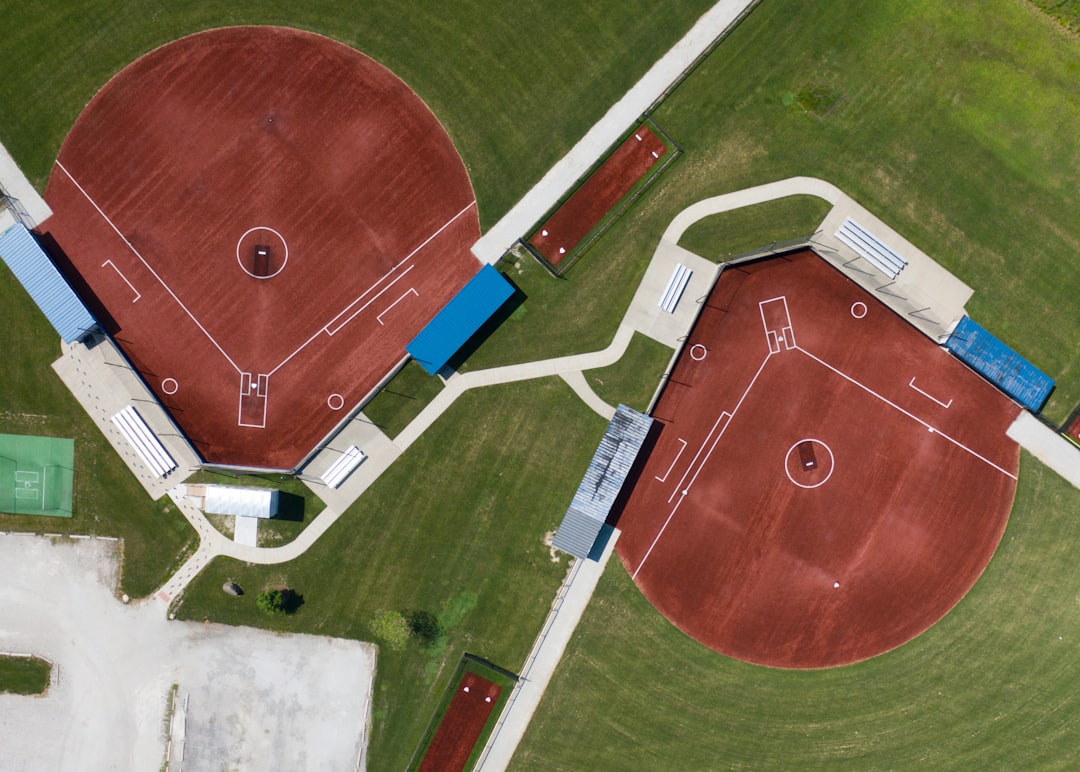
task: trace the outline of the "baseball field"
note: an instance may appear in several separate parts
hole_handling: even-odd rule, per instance
[[[593,246],[566,282],[552,279],[536,264],[503,265],[528,299],[468,361],[469,369],[599,349],[609,342],[664,228],[678,211],[701,198],[797,174],[820,176],[838,185],[975,289],[969,312],[1058,382],[1045,415],[1061,422],[1080,399],[1078,362],[1080,221],[1072,215],[1080,173],[1080,41],[1054,18],[1021,0],[956,5],[917,0],[884,4],[764,0],[655,112],[685,153]],[[775,670],[728,659],[682,634],[651,606],[618,561],[612,562],[517,757],[517,768],[834,766],[846,761],[869,767],[1067,767],[1080,723],[1074,662],[1080,652],[1080,573],[1075,566],[1077,492],[1026,455],[1021,457],[1015,502],[999,548],[973,589],[938,624],[895,650],[851,666],[811,671]],[[439,646],[379,654],[369,768],[400,769],[407,763],[462,653],[469,650],[513,671],[523,662],[566,566],[552,561],[541,540],[559,521],[604,427],[561,382],[541,381],[479,391],[460,401],[299,560],[273,568],[216,560],[188,589],[180,616],[369,639],[371,616],[382,607],[434,612],[447,633]],[[139,55],[195,31],[232,24],[278,24],[319,32],[366,53],[401,77],[432,109],[462,156],[475,192],[481,231],[497,220],[710,5],[647,2],[538,4],[508,11],[500,4],[347,4],[325,0],[290,9],[257,1],[226,9],[193,2],[160,7],[93,0],[74,13],[61,1],[12,10],[7,42],[1,47],[0,138],[40,190],[75,118],[103,84]],[[50,330],[5,271],[0,279],[6,339],[21,341],[9,366],[0,370],[0,431],[76,437],[75,516],[63,527],[125,537],[124,587],[135,596],[150,593],[195,541],[190,528],[165,502],[151,503],[47,366],[60,353]],[[814,218],[797,206],[769,216],[729,220],[694,236],[712,258],[791,236]],[[219,591],[229,577],[250,588],[288,583],[306,598],[297,614],[274,621],[255,610],[254,591],[238,602]],[[657,370],[657,351],[639,345],[640,365],[597,374],[606,400],[641,399],[640,369]],[[0,516],[0,529],[38,529],[38,523]],[[414,381],[390,384],[400,395],[422,390]]]

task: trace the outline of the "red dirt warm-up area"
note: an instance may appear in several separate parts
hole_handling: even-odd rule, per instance
[[[600,221],[667,152],[667,148],[661,139],[655,135],[646,124],[638,127],[528,240],[553,266],[563,261]]]
[[[466,673],[462,678],[419,767],[419,772],[459,772],[463,770],[498,699],[502,687],[472,673]]]
[[[981,576],[1003,534],[1015,492],[1020,449],[1004,434],[1020,408],[810,251],[725,269],[708,299],[653,413],[663,428],[619,522],[618,554],[644,595],[675,625],[708,647],[744,661],[782,668],[818,668],[847,664],[881,654],[915,637],[948,612]]]
[[[207,463],[291,469],[350,412],[405,355],[404,346],[481,267],[468,249],[480,234],[474,195],[464,166],[444,129],[416,94],[388,70],[353,49],[314,34],[274,27],[237,27],[199,33],[152,51],[119,73],[89,103],[62,146],[45,194],[55,214],[39,229],[69,277]]]

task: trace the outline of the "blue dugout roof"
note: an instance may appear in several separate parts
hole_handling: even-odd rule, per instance
[[[620,403],[606,431],[553,540],[553,546],[578,558],[584,559],[590,556],[595,542],[637,458],[649,432],[653,419]]]
[[[513,287],[492,265],[485,265],[420,332],[406,347],[407,352],[432,376],[440,371],[452,357],[502,305],[515,292]]]
[[[964,316],[944,345],[947,349],[1027,409],[1037,413],[1045,403],[1054,387],[1054,381],[970,318]]]
[[[25,226],[17,223],[6,229],[0,236],[0,256],[62,338],[66,344],[77,340],[96,325],[96,321],[47,255],[38,244]]]

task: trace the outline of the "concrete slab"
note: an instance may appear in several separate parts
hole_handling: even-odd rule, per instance
[[[625,316],[623,322],[646,335],[674,349],[681,345],[680,339],[687,335],[701,309],[701,304],[714,284],[720,269],[718,265],[687,250],[670,241],[662,240],[658,246]],[[686,265],[693,273],[674,312],[669,313],[660,308],[658,303],[675,269],[678,264]]]
[[[0,608],[4,608],[4,623],[0,627],[0,650],[40,654],[56,663],[55,682],[45,697],[0,696],[0,769],[25,770],[141,770],[162,768],[167,748],[166,709],[173,684],[189,705],[174,747],[174,770],[181,751],[185,769],[351,770],[363,765],[376,651],[369,643],[302,635],[280,635],[247,628],[165,621],[154,600],[125,606],[114,595],[117,577],[116,542],[96,539],[52,539],[23,534],[0,534]]]
[[[251,547],[257,547],[258,522],[258,518],[237,516],[235,518],[233,540],[235,543]]]
[[[0,191],[10,199],[16,218],[29,228],[33,228],[51,216],[52,211],[23,173],[4,146],[0,143]]]
[[[1023,410],[1006,432],[1008,436],[1034,455],[1043,463],[1059,474],[1075,487],[1080,489],[1080,449],[1028,412]]]

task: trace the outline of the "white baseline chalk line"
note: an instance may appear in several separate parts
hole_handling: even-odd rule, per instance
[[[102,267],[108,266],[112,267],[117,274],[127,285],[131,289],[135,296],[132,302],[133,303],[137,302],[141,297],[141,293],[138,292],[127,278],[113,262],[111,259],[107,259],[102,265]]]
[[[943,407],[947,409],[951,406],[953,399],[951,399],[946,403],[942,402],[925,391],[916,386],[915,385],[915,376],[913,376],[908,385],[914,390]]]
[[[673,518],[680,505],[689,493],[698,475],[708,461],[713,451],[751,390],[772,355],[771,351],[767,354],[734,408],[730,413],[723,411],[704,440],[701,446],[669,498],[669,504],[677,493],[681,494],[673,509],[659,530],[631,577],[635,578],[642,568]],[[682,484],[686,477],[694,468],[698,458],[707,445],[709,446],[705,456],[701,461],[686,487],[682,489]],[[708,441],[726,415],[726,421],[710,445]]]
[[[336,322],[356,304],[412,258],[429,243],[476,204],[475,198],[427,238],[381,277],[367,290],[357,298],[352,301],[326,325],[318,330],[268,373],[273,374],[298,354],[320,335],[325,332],[329,335],[333,335],[365,309],[384,292],[415,266],[410,266],[360,308],[350,315],[346,321],[335,328],[334,332],[330,332],[330,326]]]
[[[814,355],[802,348],[796,349],[888,405],[899,412],[903,414],[952,443],[961,449],[1009,477],[1016,480],[1016,476],[962,443],[941,431],[927,422],[896,404]]]
[[[357,306],[363,299],[388,277],[390,273],[386,274],[359,296],[348,304],[345,309],[338,314],[326,325],[316,332],[314,337],[323,332],[332,337],[379,298],[412,270],[416,266],[410,265],[369,299],[365,302]],[[341,318],[347,314],[347,318]]]
[[[396,300],[392,304],[386,308],[376,317],[377,321],[380,325],[384,325],[382,317],[391,310],[399,303],[411,294],[418,297],[418,292],[412,287],[411,287]]]
[[[681,456],[681,455],[687,446],[687,442],[680,437],[676,440],[682,444],[674,459],[663,477],[655,476],[655,479],[661,482],[665,482],[668,476]]]
[[[238,373],[242,371],[192,313],[180,300],[168,285],[138,251],[71,174],[58,159],[57,165],[71,181],[85,198],[116,233],[132,252],[161,285],[177,304],[214,346],[237,371]]]
[[[708,443],[714,431],[726,415],[727,420],[720,432],[721,437],[743,403],[759,377],[773,352],[769,352],[765,357],[733,409],[729,412],[722,411],[686,470],[668,500],[669,504],[676,494],[681,489],[686,478],[694,468],[698,459]],[[696,478],[696,474],[684,491],[684,493],[688,492],[690,486]],[[708,452],[711,456],[712,449],[716,447],[715,441]],[[708,455],[701,461],[701,467],[708,459]]]

